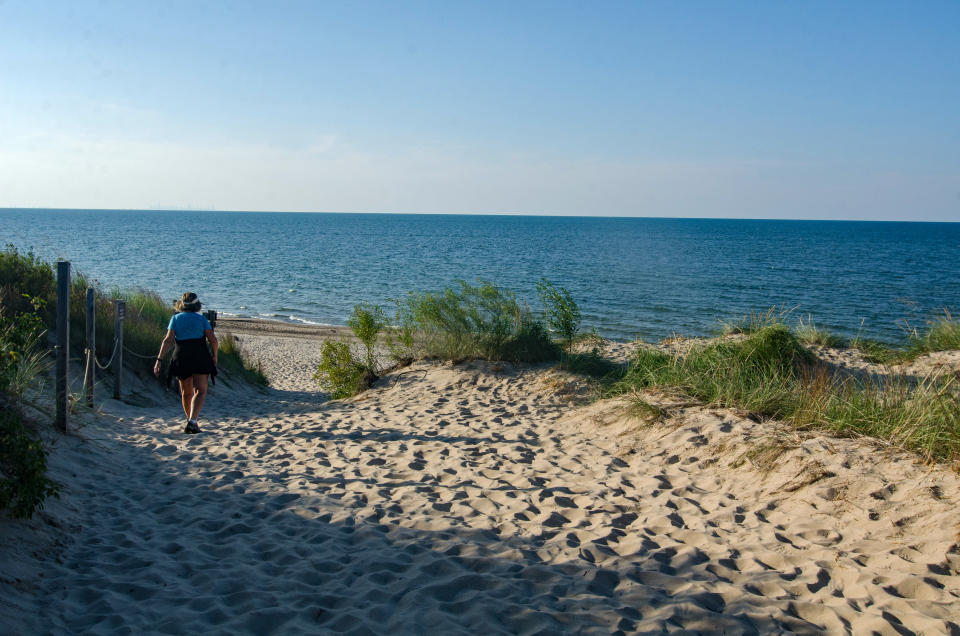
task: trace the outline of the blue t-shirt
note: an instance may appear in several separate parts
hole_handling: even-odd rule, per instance
[[[206,330],[211,330],[212,326],[204,315],[194,312],[182,312],[174,315],[169,322],[168,329],[174,331],[175,337],[178,340],[198,339],[203,337]]]

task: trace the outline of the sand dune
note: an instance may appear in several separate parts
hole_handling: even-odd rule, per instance
[[[64,495],[28,524],[0,521],[0,555],[4,564],[0,620],[12,633],[473,633],[755,632],[954,633],[960,630],[960,478],[945,468],[916,465],[911,458],[858,441],[795,435],[721,409],[677,405],[656,396],[667,415],[656,423],[637,420],[620,401],[589,402],[581,381],[550,369],[475,362],[455,366],[422,362],[386,376],[369,392],[347,401],[324,402],[303,372],[317,347],[301,339],[253,332],[239,338],[256,344],[278,388],[262,392],[218,384],[196,437],[181,434],[174,395],[155,397],[166,403],[154,409],[106,402],[99,417],[85,416],[80,434],[56,442],[51,475],[66,484]]]

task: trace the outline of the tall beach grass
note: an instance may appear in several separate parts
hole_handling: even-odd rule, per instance
[[[917,453],[927,460],[960,460],[960,389],[955,376],[934,374],[919,380],[895,374],[884,378],[840,376],[818,363],[789,328],[775,321],[757,329],[741,340],[716,340],[694,347],[683,356],[649,349],[640,350],[626,372],[607,389],[610,395],[634,394],[637,390],[653,387],[671,387],[705,403],[746,409],[760,416],[782,420],[800,429],[820,429],[847,436],[872,436]]]

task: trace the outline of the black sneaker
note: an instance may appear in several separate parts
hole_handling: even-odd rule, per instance
[[[184,430],[185,433],[191,434],[195,434],[200,432],[198,424],[195,420],[189,420]]]

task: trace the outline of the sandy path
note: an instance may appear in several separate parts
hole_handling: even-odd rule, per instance
[[[70,486],[30,527],[50,535],[31,560],[17,551],[16,576],[5,575],[0,617],[17,633],[472,633],[754,632],[957,633],[960,618],[959,479],[947,470],[916,466],[904,456],[882,457],[861,442],[796,438],[766,473],[739,458],[771,434],[771,428],[718,409],[669,407],[666,421],[645,428],[624,414],[618,402],[573,407],[576,387],[556,372],[477,363],[452,367],[419,363],[381,381],[375,389],[350,401],[324,403],[314,392],[215,389],[199,436],[182,435],[173,406],[148,410],[113,403],[76,438],[58,444],[52,475]],[[0,534],[7,558],[24,529],[4,522]]]

